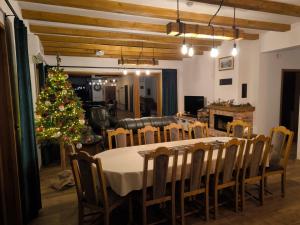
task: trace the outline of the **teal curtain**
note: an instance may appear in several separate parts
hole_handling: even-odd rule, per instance
[[[18,82],[19,102],[19,115],[20,119],[19,130],[20,139],[19,162],[20,185],[21,187],[21,195],[23,218],[25,224],[37,216],[41,205],[40,185],[38,164],[37,159],[37,150],[35,136],[34,116],[32,95],[30,74],[29,65],[28,50],[27,29],[22,21],[15,17],[14,23],[17,67]]]
[[[162,72],[162,81],[163,97],[162,95],[163,100],[162,105],[163,103],[163,114],[164,116],[168,116],[175,115],[178,111],[177,92],[177,70],[175,69],[163,69]]]

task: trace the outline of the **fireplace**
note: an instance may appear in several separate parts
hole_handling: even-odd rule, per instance
[[[214,114],[214,128],[215,130],[224,131],[226,132],[227,130],[227,124],[228,122],[232,122],[233,121],[233,117],[231,116],[222,115]]]

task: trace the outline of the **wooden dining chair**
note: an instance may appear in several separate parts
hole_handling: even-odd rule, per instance
[[[247,143],[244,155],[242,171],[242,175],[240,180],[241,184],[241,208],[243,212],[245,204],[245,189],[247,184],[255,184],[259,183],[260,188],[259,195],[259,199],[262,206],[264,202],[264,183],[265,171],[268,158],[270,149],[270,138],[263,135],[259,135],[254,139],[246,141]]]
[[[181,124],[172,123],[167,126],[164,127],[164,138],[165,142],[170,141],[175,141],[184,140],[185,138],[184,130]]]
[[[172,225],[175,225],[176,221],[175,204],[175,196],[176,174],[178,154],[178,151],[174,151],[169,149],[165,147],[160,147],[154,151],[145,155],[144,158],[143,181],[142,200],[143,221],[143,225],[145,225],[148,223],[147,214],[147,208],[154,205],[162,204],[167,202],[171,202],[171,215]],[[171,190],[167,190],[168,176],[168,172],[170,157],[172,157],[172,167],[171,178],[170,182],[171,184]],[[151,178],[148,178],[149,174],[152,174],[152,184],[153,183],[152,187],[148,187],[148,182]],[[155,224],[162,222],[165,222],[165,220],[155,222]],[[150,161],[153,167],[148,165]]]
[[[156,134],[157,136],[157,143],[159,143],[161,142],[160,133],[160,128],[153,127],[149,125],[147,126],[143,127],[145,128],[138,129],[138,139],[139,145],[146,144],[151,144],[156,143],[155,138]],[[142,140],[143,138],[143,142]]]
[[[290,130],[283,126],[279,126],[271,129],[271,149],[269,165],[266,169],[266,174],[265,172],[266,181],[265,181],[267,184],[267,178],[271,176],[277,175],[281,175],[281,191],[282,197],[285,197],[286,181],[286,170],[290,154],[293,141],[294,133],[294,132]]]
[[[245,138],[250,139],[251,137],[251,125],[248,123],[241,120],[236,120],[227,124],[227,136],[232,137],[241,138]]]
[[[107,188],[105,175],[104,174],[102,168],[101,160],[98,157],[97,159],[92,157],[87,153],[82,151],[77,154],[73,154],[70,156],[70,160],[73,174],[76,186],[78,201],[78,206],[79,224],[81,225],[87,222],[93,224],[98,220],[92,217],[97,216],[104,216],[104,225],[110,225],[110,213],[116,208],[125,203],[129,203],[129,222],[133,221],[132,220],[131,200],[129,196],[125,197],[121,197],[116,194],[110,189]],[[86,213],[86,210],[89,210],[89,213]]]
[[[230,187],[234,189],[235,203],[235,210],[237,213],[238,209],[239,185],[239,173],[241,166],[245,142],[244,140],[233,139],[223,145],[223,144],[219,146],[215,170],[215,171],[212,177],[212,181],[214,188],[214,215],[216,219],[218,215],[218,209],[219,203],[218,199],[219,191]]]
[[[213,146],[209,144],[197,143],[192,147],[186,150],[185,150],[182,161],[181,176],[180,185],[181,223],[183,225],[185,225],[185,216],[186,216],[199,211],[197,204],[193,204],[197,209],[190,212],[186,212],[185,207],[185,199],[196,199],[200,194],[204,194],[205,200],[205,217],[207,222],[209,219],[209,180],[211,169],[211,165],[213,149]],[[188,157],[190,157],[190,162],[188,166]]]
[[[194,139],[208,137],[208,124],[206,123],[204,123],[197,121],[193,123],[188,125],[188,129],[189,139],[191,139],[196,138]]]
[[[132,130],[127,130],[123,128],[117,128],[116,130],[108,131],[108,139],[109,149],[111,149],[114,147],[112,146],[113,140],[113,136],[115,139],[115,144],[116,148],[126,147],[131,146],[133,146],[133,134]],[[128,144],[128,143],[128,136],[129,134],[130,144]]]

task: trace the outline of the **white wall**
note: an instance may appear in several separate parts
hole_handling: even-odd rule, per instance
[[[204,55],[199,56],[195,56],[192,58],[184,59],[183,62],[182,72],[183,70],[182,77],[183,79],[181,84],[183,91],[182,89],[183,96],[205,96],[208,102],[212,102],[214,99],[214,82],[215,78],[214,71],[214,60],[209,57],[209,53],[205,51]]]

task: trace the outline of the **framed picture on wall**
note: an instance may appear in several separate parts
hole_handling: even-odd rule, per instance
[[[229,56],[225,57],[219,58],[219,71],[228,70],[233,70],[234,68],[234,57],[232,56]]]

